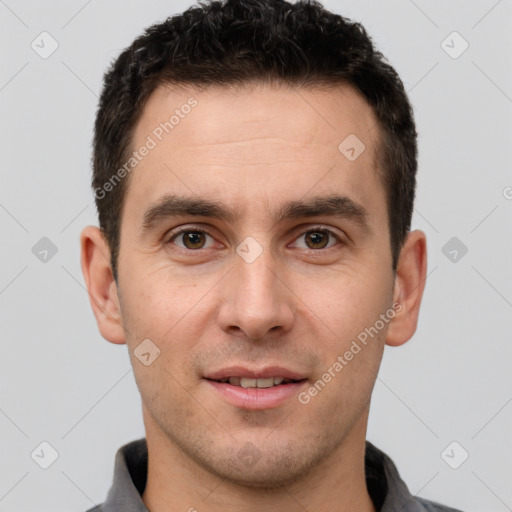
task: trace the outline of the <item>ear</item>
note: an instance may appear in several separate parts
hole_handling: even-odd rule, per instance
[[[396,273],[393,298],[396,314],[390,323],[386,337],[386,344],[392,346],[402,345],[410,339],[416,331],[421,301],[425,285],[427,266],[427,259],[426,236],[422,231],[416,230],[409,233],[401,251]]]
[[[94,226],[87,226],[82,232],[80,237],[81,249],[81,265],[91,304],[101,335],[107,340],[116,344],[126,343],[124,331],[121,322],[121,315],[116,283],[114,279],[110,263],[110,249],[100,229]]]

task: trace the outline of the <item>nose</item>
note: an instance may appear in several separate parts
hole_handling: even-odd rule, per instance
[[[294,302],[294,295],[286,281],[286,277],[283,270],[273,260],[272,255],[265,251],[254,261],[250,264],[239,257],[235,263],[235,268],[230,272],[224,282],[222,298],[223,302],[219,311],[219,322],[222,329],[232,335],[237,335],[254,341],[278,337],[289,331],[293,325],[295,311]]]

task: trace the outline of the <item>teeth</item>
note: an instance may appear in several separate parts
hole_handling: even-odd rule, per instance
[[[273,386],[274,384],[274,378],[270,377],[271,378],[263,378],[257,379],[256,386],[259,388],[268,388]]]
[[[259,379],[239,377],[231,377],[227,378],[223,378],[218,382],[228,383],[232,385],[239,386],[246,388],[268,388],[282,384],[292,382],[292,380],[280,377],[259,378]]]
[[[252,388],[257,387],[257,379],[245,378],[241,378],[240,381],[240,386],[246,388]]]

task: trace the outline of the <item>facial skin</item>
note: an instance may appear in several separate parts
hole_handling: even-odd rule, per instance
[[[364,447],[370,399],[385,345],[404,344],[415,331],[426,272],[426,244],[423,232],[411,231],[403,248],[396,275],[393,271],[385,191],[378,174],[375,152],[379,135],[376,119],[364,98],[347,86],[326,90],[256,85],[239,89],[215,88],[201,92],[194,89],[161,87],[150,97],[135,131],[132,149],[142,146],[154,129],[192,96],[199,104],[139,163],[131,175],[122,215],[118,287],[111,276],[109,249],[96,227],[87,227],[81,235],[83,271],[101,334],[110,342],[127,344],[140,393],[149,451],[149,473],[143,500],[150,510],[263,510],[374,510],[364,480]],[[306,378],[299,391],[308,390],[349,348],[359,333],[373,325],[395,303],[400,303],[399,311],[305,406],[295,395],[272,407],[256,410],[232,405],[204,377],[210,373],[233,365],[258,370],[271,366],[284,367]],[[230,220],[189,214],[159,219],[144,229],[145,214],[167,195],[221,203],[236,215]],[[337,195],[350,199],[365,216],[345,211],[344,215],[321,214],[276,220],[285,203]],[[349,134],[355,134],[367,147],[357,159],[351,162],[337,148]],[[160,356],[147,367],[133,353],[144,339],[149,339],[160,349]],[[248,236],[257,241],[263,252],[248,264],[236,250]],[[191,231],[189,241],[181,235],[171,239],[178,227]],[[192,236],[199,227],[209,234]],[[246,461],[242,455],[248,451],[255,459]]]

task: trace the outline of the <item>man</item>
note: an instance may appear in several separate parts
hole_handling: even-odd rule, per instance
[[[362,26],[326,11],[319,3],[276,0],[232,0],[204,4],[152,27],[123,52],[106,75],[95,127],[93,184],[101,228],[87,227],[81,235],[82,267],[101,335],[114,344],[127,344],[142,402],[146,438],[123,446],[117,454],[113,485],[105,503],[94,510],[167,512],[174,511],[427,511],[454,510],[411,496],[390,458],[365,440],[370,400],[385,345],[399,346],[409,340],[415,331],[426,275],[426,239],[421,231],[410,231],[417,163],[416,133],[411,109],[400,79],[371,42]]]

